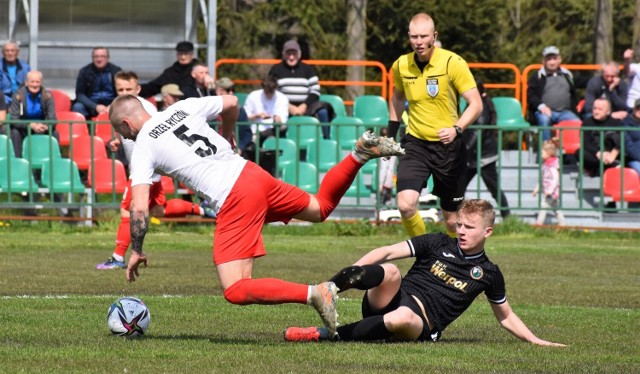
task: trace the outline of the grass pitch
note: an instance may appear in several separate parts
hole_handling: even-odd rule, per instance
[[[454,373],[466,372],[623,373],[640,372],[640,282],[638,234],[539,231],[523,226],[513,230],[498,227],[496,234],[488,240],[487,253],[501,268],[506,278],[508,298],[514,310],[539,337],[568,344],[567,348],[538,347],[519,341],[498,326],[485,299],[481,296],[464,315],[445,330],[439,343],[323,343],[295,344],[283,342],[282,331],[290,325],[318,325],[320,320],[310,306],[294,305],[234,307],[223,299],[211,257],[212,227],[154,227],[147,237],[145,250],[151,261],[136,283],[126,283],[123,271],[96,271],[93,266],[110,255],[115,237],[115,226],[91,230],[18,224],[0,229],[0,372],[127,372],[131,373],[184,372],[272,373],[291,372],[414,372]],[[264,230],[268,255],[256,261],[253,277],[276,277],[298,282],[315,283],[323,281],[373,248],[406,239],[399,228],[376,229],[363,225],[349,226],[327,223],[310,227],[269,227]],[[106,326],[106,309],[118,297],[128,295],[140,297],[148,304],[153,317],[146,337],[132,340],[111,336]],[[342,294],[338,304],[341,324],[359,320],[361,291],[349,291]],[[412,261],[404,260],[398,264],[406,270]]]

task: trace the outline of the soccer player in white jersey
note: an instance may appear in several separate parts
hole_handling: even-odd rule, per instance
[[[166,200],[160,174],[155,174],[152,178],[153,183],[150,189],[149,207],[152,217],[184,217],[188,215],[195,215],[213,217],[214,213],[211,209],[180,199],[174,199]],[[122,197],[120,208],[120,221],[117,233],[115,247],[112,255],[106,261],[96,265],[97,270],[120,269],[126,268],[125,255],[131,241],[130,228],[131,181],[129,178],[127,187]],[[119,71],[114,78],[115,87],[117,96],[128,95],[138,95],[141,89],[137,75],[131,71]],[[127,160],[131,160],[134,144],[133,140],[122,139],[118,136],[110,142],[111,150],[115,152],[121,146],[123,147]],[[146,111],[151,114],[155,114],[157,110],[155,106],[145,99],[137,96]]]
[[[139,265],[148,263],[142,248],[149,221],[148,200],[152,176],[155,170],[161,170],[178,180],[207,201],[218,214],[213,246],[213,257],[226,300],[237,305],[293,303],[310,304],[318,311],[327,329],[334,334],[337,326],[337,314],[335,308],[337,290],[334,283],[328,282],[317,285],[298,284],[272,278],[252,279],[252,269],[255,258],[265,255],[261,230],[265,222],[281,221],[287,223],[293,218],[313,222],[322,222],[333,211],[361,168],[369,159],[404,154],[403,149],[392,140],[367,132],[357,141],[356,150],[327,172],[316,195],[312,195],[298,188],[276,179],[260,167],[234,153],[232,146],[235,125],[239,110],[237,97],[230,95],[186,99],[153,116],[146,112],[135,95],[118,97],[111,105],[110,118],[115,129],[125,138],[135,140],[131,169],[132,191],[131,226],[132,250],[126,273],[128,281],[134,281],[139,275]],[[219,116],[221,120],[221,136],[206,123]]]

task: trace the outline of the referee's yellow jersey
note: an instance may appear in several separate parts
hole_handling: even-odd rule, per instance
[[[409,103],[409,119],[406,132],[420,139],[431,141],[438,141],[437,131],[442,128],[452,127],[457,121],[459,117],[458,108],[460,94],[476,87],[475,81],[465,60],[453,52],[436,47],[427,66],[421,72],[414,59],[415,52],[403,55],[396,60],[392,67],[395,89],[404,92]]]

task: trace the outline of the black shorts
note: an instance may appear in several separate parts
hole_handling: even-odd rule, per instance
[[[379,315],[383,315],[393,311],[402,306],[407,307],[410,309],[422,319],[423,323],[423,329],[417,340],[420,341],[437,341],[440,337],[440,332],[434,329],[434,331],[430,331],[429,328],[428,323],[419,305],[413,297],[401,288],[386,307],[381,310],[377,311],[372,310],[367,297],[367,292],[365,292],[362,303],[362,314],[363,318]]]
[[[429,177],[433,174],[434,187],[432,193],[440,198],[440,205],[443,210],[451,212],[456,212],[463,199],[466,189],[466,175],[467,171],[466,158],[466,147],[461,137],[456,137],[452,144],[444,144],[439,141],[427,141],[419,139],[407,133],[402,139],[401,145],[405,150],[405,156],[400,156],[397,177],[397,191],[414,190],[419,192],[424,188]]]

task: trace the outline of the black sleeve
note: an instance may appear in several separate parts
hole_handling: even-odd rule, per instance
[[[451,238],[445,234],[425,234],[409,239],[408,242],[411,249],[413,257],[424,257],[436,251],[444,245],[446,245],[449,239],[456,240]]]
[[[485,294],[490,302],[494,304],[503,304],[506,300],[506,288],[504,278],[502,273],[497,265],[495,265],[495,273],[492,275],[491,280],[489,285],[485,291]]]

